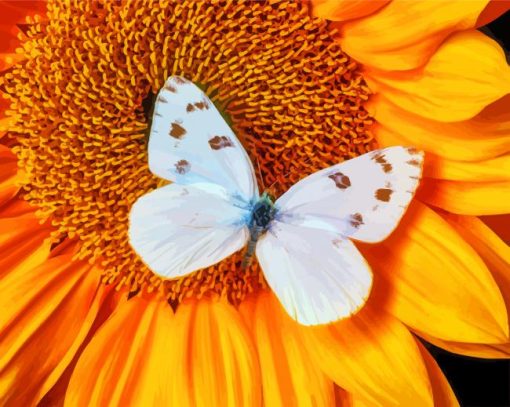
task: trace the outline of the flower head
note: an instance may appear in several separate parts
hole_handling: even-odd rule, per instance
[[[7,169],[0,190],[0,227],[2,251],[9,252],[0,285],[9,312],[1,322],[0,350],[9,349],[3,358],[8,389],[2,402],[24,404],[64,397],[69,405],[119,404],[234,405],[292,405],[299,401],[329,405],[350,395],[368,404],[455,404],[455,398],[435,363],[410,331],[450,350],[478,355],[509,354],[506,302],[510,295],[504,271],[508,269],[508,247],[473,215],[508,213],[508,118],[501,97],[509,93],[510,73],[499,45],[473,29],[487,2],[418,2],[409,10],[398,1],[365,3],[319,2],[315,8],[302,2],[186,1],[49,2],[46,17],[29,21],[18,53],[25,58],[2,75],[1,85],[10,102],[1,153]],[[169,75],[182,75],[200,86],[220,110],[260,170],[260,184],[273,185],[277,196],[308,174],[381,146],[413,145],[426,151],[425,179],[416,201],[392,237],[378,246],[359,246],[374,270],[374,290],[364,309],[354,318],[325,327],[305,328],[288,319],[268,290],[257,264],[243,272],[239,254],[184,278],[167,281],[151,273],[131,249],[127,235],[129,211],[136,199],[159,185],[147,166],[147,132],[153,96]],[[33,364],[35,351],[48,348],[47,362]],[[416,376],[409,382],[408,369]]]

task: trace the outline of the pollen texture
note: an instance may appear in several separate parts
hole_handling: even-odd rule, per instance
[[[9,135],[24,176],[22,195],[38,209],[38,216],[53,225],[55,245],[69,238],[79,243],[78,256],[103,267],[103,282],[137,293],[142,292],[164,296],[176,306],[184,298],[223,295],[237,304],[249,293],[266,285],[255,260],[249,270],[241,270],[242,253],[238,253],[213,266],[177,280],[165,280],[153,274],[139,259],[128,243],[128,216],[131,207],[138,197],[157,187],[160,181],[148,170],[146,136],[149,121],[144,113],[143,102],[158,91],[170,74],[184,76],[202,88],[224,115],[261,173],[260,187],[272,185],[272,191],[277,197],[301,178],[313,172],[376,148],[369,126],[374,122],[363,106],[369,96],[369,90],[356,64],[344,53],[334,39],[337,34],[325,21],[311,17],[306,3],[293,1],[164,1],[49,1],[47,16],[30,21],[20,51],[27,59],[1,75],[1,85],[11,103],[9,113],[13,123]]]

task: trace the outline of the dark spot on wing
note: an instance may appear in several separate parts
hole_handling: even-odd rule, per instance
[[[177,123],[176,124],[175,122],[171,124],[171,128],[169,134],[170,136],[175,138],[180,139],[186,134],[186,130],[181,126]]]
[[[384,154],[380,153],[377,153],[372,156],[372,159],[380,165],[385,173],[388,173],[392,171],[392,166],[386,159]]]
[[[412,159],[412,160],[407,161],[407,164],[414,166],[419,167],[421,166],[421,162],[420,161],[416,159]]]
[[[186,108],[186,111],[189,112],[191,112],[195,110],[195,106],[194,108],[193,104],[189,103],[188,104]]]
[[[205,101],[201,101],[203,102],[198,102],[194,104],[196,108],[198,108],[200,110],[204,110],[204,109],[208,110],[209,108],[209,106],[207,102]]]
[[[377,199],[384,202],[389,202],[390,200],[391,195],[393,192],[393,190],[387,188],[384,188],[376,190],[375,195],[376,199]]]
[[[351,215],[351,222],[350,220],[351,225],[357,229],[363,224],[364,224],[362,215],[360,213],[356,213],[356,214]]]
[[[178,84],[184,84],[188,82],[187,80],[181,77],[177,76],[176,76],[174,77],[173,78],[174,82]]]
[[[164,89],[170,91],[168,92],[177,93],[177,89],[174,87],[168,84],[165,84],[164,87]]]
[[[415,155],[420,153],[420,150],[416,149],[418,148],[412,147],[408,147],[407,150],[411,155]]]
[[[185,160],[179,160],[175,165],[175,166],[177,173],[181,174],[181,175],[186,173],[190,171],[191,166],[189,162]]]
[[[163,103],[168,103],[168,100],[161,95],[158,96],[158,101],[162,102]]]
[[[214,150],[218,150],[227,147],[233,147],[233,144],[231,140],[226,136],[215,136],[209,140],[209,144],[212,149]]]
[[[337,172],[328,176],[328,178],[332,179],[335,183],[336,187],[340,189],[345,189],[351,186],[350,178],[341,172]]]

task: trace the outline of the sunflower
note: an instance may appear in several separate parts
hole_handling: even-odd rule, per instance
[[[0,404],[9,406],[42,405],[94,406],[111,405],[245,406],[418,405],[458,406],[450,386],[419,338],[453,352],[480,357],[507,358],[510,352],[507,306],[510,300],[510,248],[478,216],[510,213],[510,118],[509,114],[510,72],[501,46],[475,29],[503,11],[489,1],[389,1],[317,0],[311,3],[288,1],[54,1],[47,2],[47,10],[19,25],[18,50],[3,49],[1,86],[9,105],[2,120],[0,198],[0,390]],[[307,174],[382,146],[412,145],[426,151],[424,178],[417,195],[396,231],[380,245],[358,245],[374,271],[374,289],[362,310],[352,317],[327,326],[303,327],[289,318],[269,290],[257,264],[241,273],[238,253],[218,264],[174,281],[163,280],[146,268],[128,244],[128,213],[136,199],[159,185],[147,166],[147,116],[156,93],[169,75],[182,75],[202,88],[220,110],[259,168],[265,186],[277,182],[280,194]],[[10,32],[31,3],[0,3],[12,14],[1,13],[3,33]]]

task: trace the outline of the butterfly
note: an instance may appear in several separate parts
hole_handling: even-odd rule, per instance
[[[413,197],[421,177],[423,153],[415,149],[398,146],[373,151],[314,173],[296,183],[274,202],[266,191],[260,195],[253,166],[243,146],[208,97],[193,83],[180,76],[170,76],[157,95],[148,145],[148,164],[152,173],[172,183],[141,196],[133,205],[129,217],[129,232],[130,244],[149,268],[158,275],[167,278],[178,278],[217,263],[248,245],[248,251],[254,250],[266,280],[288,314],[299,323],[305,325],[327,324],[346,317],[358,311],[367,300],[372,284],[372,271],[352,240],[373,243],[382,241],[395,229]]]

